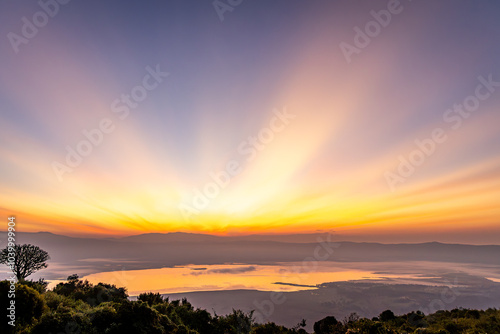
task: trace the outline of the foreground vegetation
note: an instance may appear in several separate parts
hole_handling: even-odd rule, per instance
[[[125,289],[112,285],[100,283],[96,285],[81,280],[75,275],[69,276],[67,282],[58,284],[52,291],[46,291],[47,283],[42,280],[37,282],[27,281],[16,283],[15,298],[15,328],[9,325],[4,316],[0,326],[0,333],[52,333],[56,334],[113,333],[136,333],[237,334],[288,334],[295,333],[304,334],[305,320],[301,321],[293,328],[285,328],[274,323],[258,324],[253,321],[252,312],[246,313],[236,309],[229,315],[213,315],[206,310],[196,309],[185,299],[171,301],[157,293],[140,294],[137,301],[130,301]],[[360,318],[355,313],[341,321],[332,316],[314,322],[314,332],[318,334],[363,333],[369,334],[398,333],[445,334],[465,333],[469,334],[490,333],[500,333],[500,310],[490,309],[483,311],[463,309],[457,309],[450,311],[439,311],[428,316],[418,311],[396,317],[389,309],[373,319]],[[0,297],[2,310],[8,309],[11,300],[8,296],[10,285],[10,281],[0,281]]]

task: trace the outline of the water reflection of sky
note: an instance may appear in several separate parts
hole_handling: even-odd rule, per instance
[[[127,287],[130,295],[135,295],[142,292],[149,291],[164,293],[245,289],[251,289],[265,291],[293,291],[309,289],[314,289],[317,285],[327,282],[336,282],[354,280],[368,280],[374,282],[383,282],[391,284],[417,284],[434,285],[451,284],[442,278],[448,273],[460,273],[477,276],[486,277],[494,281],[500,281],[500,269],[496,266],[454,264],[450,263],[419,262],[341,263],[334,262],[284,263],[268,265],[236,264],[212,265],[189,265],[170,268],[104,272],[84,276],[92,283],[104,282]],[[465,281],[458,284],[469,284]]]

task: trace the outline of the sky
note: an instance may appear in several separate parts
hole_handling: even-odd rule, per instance
[[[348,236],[369,235],[375,241],[394,234],[402,242],[417,234],[430,241],[453,234],[453,241],[466,243],[481,240],[497,244],[500,236],[500,6],[496,1],[372,1],[368,2],[279,0],[273,1],[87,1],[47,0],[28,2],[5,0],[0,5],[0,217],[16,216],[17,231],[46,231],[66,235],[115,236],[154,232],[191,232],[223,235],[332,232]]]

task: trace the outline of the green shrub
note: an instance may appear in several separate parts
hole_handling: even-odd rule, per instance
[[[15,324],[15,329],[19,331],[28,326],[30,326],[38,320],[42,315],[46,308],[45,301],[38,291],[22,283],[16,283],[12,286],[16,288],[12,291],[10,281],[5,280],[0,282],[0,306],[2,310],[2,320],[0,323],[0,333],[9,333],[14,332],[14,327],[9,324],[8,322]]]
[[[141,301],[148,303],[148,305],[153,306],[151,305],[159,304],[163,303],[163,298],[160,293],[157,293],[150,292],[146,293],[142,293],[138,296],[138,300]]]

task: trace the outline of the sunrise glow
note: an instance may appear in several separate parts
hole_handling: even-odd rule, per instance
[[[329,20],[328,16],[339,8],[293,12],[302,22],[300,28],[282,22],[278,36],[253,34],[249,29],[231,29],[224,41],[215,36],[226,28],[217,20],[204,19],[185,31],[187,38],[171,34],[177,18],[161,20],[164,29],[155,30],[156,39],[168,38],[169,43],[152,43],[146,51],[134,34],[134,28],[146,33],[149,24],[120,31],[106,26],[94,30],[77,15],[80,4],[72,2],[56,23],[47,25],[29,45],[21,45],[19,54],[12,52],[10,43],[1,44],[4,69],[0,78],[1,93],[0,152],[0,213],[18,215],[22,231],[48,231],[70,235],[126,235],[148,232],[186,231],[218,234],[285,233],[331,231],[348,234],[365,233],[432,233],[452,231],[467,235],[471,230],[500,234],[500,177],[499,138],[500,78],[494,66],[499,60],[482,44],[472,51],[462,52],[460,37],[446,45],[455,53],[454,59],[417,52],[431,27],[444,32],[431,17],[427,23],[414,20],[417,4],[407,3],[397,18],[406,21],[403,29],[390,26],[348,64],[339,46],[340,41],[352,42],[354,25],[367,21],[369,10],[346,11],[343,19]],[[446,111],[474,95],[482,83],[480,105],[466,116]],[[436,129],[440,129],[442,142],[433,142],[427,155],[415,141],[430,141]],[[420,162],[405,177],[398,174],[401,158]],[[234,44],[253,43],[247,54],[239,56]],[[68,153],[79,148],[87,155],[77,158]],[[226,180],[228,164],[238,172]],[[234,16],[251,15],[242,6]],[[211,55],[201,59],[196,54],[200,49]],[[87,133],[96,141],[89,149]],[[160,21],[159,14],[151,13],[153,22]],[[457,21],[446,29],[459,29]],[[266,49],[267,57],[261,56],[258,49]],[[387,172],[400,179],[389,181]],[[89,27],[86,31],[75,28],[82,24]],[[494,85],[483,86],[489,79]]]

